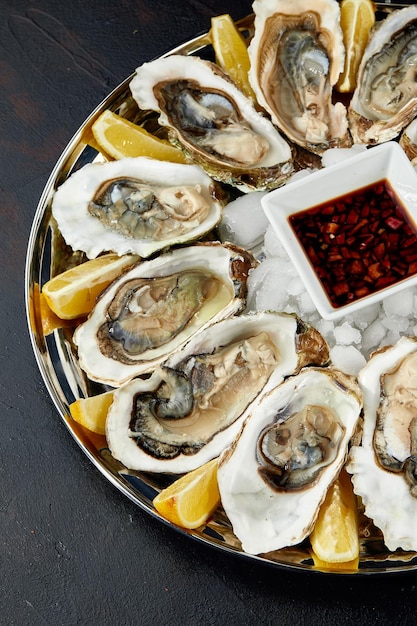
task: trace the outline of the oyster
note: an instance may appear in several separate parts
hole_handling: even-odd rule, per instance
[[[163,362],[148,380],[134,379],[116,390],[106,424],[107,440],[113,456],[129,468],[144,471],[182,473],[193,469],[219,455],[231,442],[241,427],[247,407],[262,394],[307,363],[323,364],[328,362],[328,346],[317,331],[293,315],[274,313],[259,313],[229,318],[215,323],[198,333],[183,347]]]
[[[180,248],[151,260],[138,263],[115,280],[101,295],[86,322],[78,326],[74,334],[74,342],[78,349],[78,358],[80,366],[92,380],[117,387],[135,376],[149,372],[197,331],[210,322],[230,316],[244,308],[246,300],[246,283],[249,270],[256,265],[255,257],[241,248],[226,244],[210,243]]]
[[[348,132],[345,106],[340,103],[332,104],[332,90],[343,68],[345,55],[340,20],[340,12],[337,0],[255,0],[253,7],[255,14],[255,33],[248,50],[251,62],[249,78],[259,102],[269,113],[273,121],[290,140],[318,154],[331,147],[347,147],[352,143]]]
[[[137,157],[102,163],[87,164],[68,178],[58,189],[53,198],[52,213],[67,244],[75,250],[83,250],[90,259],[105,251],[112,251],[120,255],[131,253],[146,257],[157,251],[172,245],[197,239],[213,229],[220,220],[222,207],[221,195],[215,184],[198,166],[162,162],[144,157]]]
[[[355,143],[376,144],[392,139],[414,118],[417,112],[417,84],[415,79],[417,59],[417,6],[413,5],[394,12],[383,20],[374,30],[365,49],[358,72],[357,86],[352,97],[348,113],[350,129]]]
[[[414,166],[416,164],[417,150],[417,117],[412,122],[405,127],[402,133],[400,138],[399,143]]]
[[[361,392],[354,378],[331,368],[304,368],[301,372],[274,388],[252,407],[238,437],[222,455],[219,462],[218,481],[222,504],[231,522],[235,535],[241,540],[243,551],[253,554],[263,553],[300,543],[310,533],[328,488],[338,475],[347,455],[348,444],[355,430],[361,410]]]
[[[347,470],[351,473],[355,493],[361,497],[365,508],[365,513],[383,533],[385,543],[389,549],[417,550],[417,366],[417,338],[402,337],[394,346],[382,349],[373,354],[359,375],[359,383],[363,390],[364,404],[364,420],[361,446],[352,447]]]
[[[216,65],[196,57],[173,55],[144,64],[138,68],[130,84],[132,95],[142,109],[150,109],[160,112],[159,122],[170,129],[170,139],[214,178],[228,184],[236,185],[245,191],[249,190],[278,187],[289,177],[293,170],[291,149],[268,119],[256,111],[251,101],[232,83],[230,78]]]

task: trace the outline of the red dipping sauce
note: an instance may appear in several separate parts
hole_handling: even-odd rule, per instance
[[[289,216],[288,220],[324,288],[333,307],[340,307],[377,292],[386,287],[417,274],[417,229],[405,208],[386,179],[375,183],[306,210]]]

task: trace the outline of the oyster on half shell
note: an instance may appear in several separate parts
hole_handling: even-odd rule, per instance
[[[272,386],[279,384],[285,377],[299,370],[303,365],[312,363],[322,365],[328,362],[328,346],[319,333],[294,315],[275,313],[259,313],[225,319],[217,322],[196,334],[188,343],[162,363],[148,380],[134,379],[116,390],[106,424],[107,440],[113,456],[131,469],[158,472],[182,473],[193,469],[219,455],[231,442],[240,429],[249,405],[256,400]]]
[[[345,54],[340,23],[340,12],[337,0],[255,0],[253,7],[255,14],[255,33],[248,50],[251,62],[249,78],[259,102],[269,113],[273,121],[290,140],[311,151],[319,154],[331,147],[347,147],[352,143],[348,132],[345,106],[340,103],[332,104],[332,90],[343,68]]]
[[[383,533],[385,543],[389,549],[417,550],[417,339],[413,337],[403,337],[393,346],[383,348],[373,354],[359,374],[359,383],[363,391],[364,405],[364,420],[361,446],[352,447],[347,469],[351,474],[355,493],[361,497],[365,508],[365,513]]]
[[[374,28],[364,52],[358,72],[357,86],[354,92],[349,108],[349,126],[355,143],[377,144],[394,138],[417,115],[417,83],[416,79],[417,63],[417,6],[413,5],[394,12]]]
[[[331,368],[305,368],[262,396],[261,400],[251,407],[241,432],[232,444],[222,455],[219,462],[218,481],[222,504],[244,551],[254,555],[297,544],[309,535],[328,489],[337,476],[346,459],[349,442],[355,430],[361,411],[361,391],[355,379]]]
[[[75,250],[83,250],[90,259],[105,251],[112,251],[120,255],[131,253],[146,257],[164,248],[198,239],[214,228],[220,220],[222,208],[222,194],[214,182],[197,166],[164,162],[144,157],[137,157],[102,163],[90,163],[71,175],[58,189],[53,198],[52,213],[67,244]]]
[[[195,162],[199,163],[213,178],[239,187],[244,191],[277,187],[288,179],[293,170],[290,146],[269,121],[256,110],[251,101],[238,89],[227,75],[215,64],[192,56],[173,55],[144,64],[136,69],[136,73],[130,84],[132,95],[141,109],[159,111],[159,122],[170,129],[170,140],[177,145]]]
[[[147,261],[140,262],[117,278],[101,295],[87,320],[76,329],[73,339],[78,349],[78,362],[91,380],[114,386],[118,386],[136,376],[149,372],[195,333],[210,322],[230,316],[245,308],[247,291],[246,284],[249,270],[257,264],[253,256],[242,248],[228,244],[206,243],[177,249]]]

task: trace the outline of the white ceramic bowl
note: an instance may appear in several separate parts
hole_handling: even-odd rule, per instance
[[[395,142],[391,141],[369,149],[340,162],[313,173],[267,194],[261,201],[267,217],[290,257],[322,317],[326,319],[335,319],[357,310],[417,283],[417,273],[405,278],[398,278],[396,282],[389,286],[341,305],[334,306],[292,226],[289,221],[289,216],[305,211],[334,199],[344,196],[382,180],[387,180],[405,209],[408,223],[417,234],[417,174],[401,147]],[[351,285],[352,275],[346,272],[345,280]]]

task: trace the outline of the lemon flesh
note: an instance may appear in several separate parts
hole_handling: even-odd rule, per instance
[[[367,43],[370,31],[375,23],[375,8],[371,0],[342,0],[340,7],[341,15],[341,19],[340,23],[342,28],[344,44],[346,53],[344,69],[337,83],[336,88],[340,93],[352,92],[356,86],[356,78],[360,62]]]
[[[215,54],[216,63],[228,74],[244,94],[255,101],[255,96],[248,78],[248,74],[250,66],[250,62],[245,41],[233,21],[229,13],[211,18],[211,24],[210,37]]]
[[[132,254],[121,257],[115,254],[107,254],[72,268],[50,279],[42,288],[42,293],[49,307],[60,319],[73,319],[85,316],[92,310],[100,293],[129,266],[136,262],[140,258]]]
[[[110,111],[104,111],[94,123],[91,130],[98,147],[107,155],[115,159],[144,156],[163,161],[167,161],[177,163],[187,163],[186,158],[181,151],[173,146],[167,141],[158,138],[147,131],[143,128],[116,114]]]
[[[359,532],[356,500],[349,476],[343,469],[338,478],[329,489],[325,500],[320,509],[314,529],[310,536],[310,540],[313,551],[313,559],[315,555],[321,563],[341,563],[356,562],[359,556]]]
[[[217,458],[184,475],[158,494],[153,501],[156,510],[167,520],[184,528],[191,529],[197,528],[206,522],[220,503],[220,496],[217,483]]]

